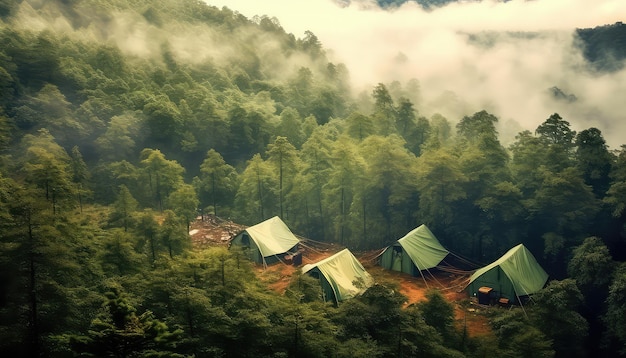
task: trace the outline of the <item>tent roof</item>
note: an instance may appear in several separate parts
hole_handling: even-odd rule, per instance
[[[263,257],[267,257],[284,253],[288,251],[299,243],[299,241],[282,220],[277,216],[274,217],[253,226],[249,227],[245,230],[255,242],[259,249]]]
[[[398,242],[409,256],[419,270],[423,270],[432,268],[438,265],[449,253],[439,242],[426,225],[421,225],[413,230],[400,239],[399,238]]]
[[[477,270],[470,278],[470,283],[472,282],[488,271],[499,266],[512,283],[515,291],[518,296],[528,295],[536,292],[543,288],[549,276],[538,263],[532,254],[523,244],[519,244],[511,249],[496,261],[484,267]]]
[[[313,264],[304,265],[302,269],[302,273],[306,273],[314,268],[318,268],[332,287],[338,302],[353,297],[362,292],[373,283],[373,279],[356,258],[347,248],[334,255]],[[362,281],[363,286],[358,288],[355,284],[357,281]]]

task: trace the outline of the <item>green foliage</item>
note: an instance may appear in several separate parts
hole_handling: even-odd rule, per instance
[[[521,201],[522,197],[522,193],[518,187],[513,183],[509,181],[504,181],[495,184],[491,192],[488,193],[476,201],[476,203],[482,211],[487,213],[488,216],[496,217],[500,217],[502,221],[507,222],[514,221],[522,215],[524,211]]]
[[[563,146],[567,149],[572,146],[576,133],[569,128],[569,122],[562,119],[558,113],[553,113],[547,120],[537,127],[536,132],[539,136],[541,138],[553,145],[559,145]]]
[[[395,104],[387,88],[383,83],[380,83],[374,87],[372,94],[374,101],[374,105],[372,117],[374,121],[377,134],[387,136],[395,133],[396,113]]]
[[[190,240],[184,225],[189,223],[179,217],[178,217],[174,211],[170,210],[166,210],[164,213],[164,220],[159,228],[157,236],[162,246],[167,248],[169,257],[172,258],[176,255],[182,254],[190,245]]]
[[[138,134],[137,129],[139,120],[135,114],[129,113],[118,116],[113,116],[106,130],[100,137],[96,139],[95,144],[103,160],[110,161],[118,161],[130,158],[135,153],[136,141]]]
[[[452,339],[454,335],[454,308],[439,291],[433,289],[426,293],[426,300],[417,304],[426,324],[436,329],[439,334],[446,340]]]
[[[135,249],[137,245],[136,238],[130,233],[118,229],[108,231],[101,239],[102,250],[100,260],[105,273],[109,276],[123,276],[135,273],[142,269],[142,257]]]
[[[160,150],[155,150],[146,148],[141,153],[141,166],[143,170],[144,177],[146,178],[150,193],[156,208],[163,209],[163,202],[170,194],[180,187],[183,181],[182,176],[184,172],[184,168],[177,162],[173,160],[167,160]]]
[[[149,356],[425,356],[459,356],[449,308],[435,293],[420,307],[403,308],[404,299],[395,286],[378,285],[337,309],[318,303],[319,287],[301,276],[284,297],[275,294],[255,279],[254,270],[238,250],[194,250],[187,231],[199,209],[249,225],[280,214],[298,234],[356,249],[378,249],[425,222],[448,247],[481,262],[521,241],[529,245],[553,278],[575,277],[578,281],[557,281],[535,297],[526,319],[517,310],[497,324],[499,346],[489,349],[490,340],[465,340],[463,353],[537,356],[566,355],[580,348],[590,326],[595,331],[599,317],[604,317],[611,352],[623,347],[622,270],[611,276],[611,263],[623,260],[623,243],[626,236],[626,149],[612,153],[595,127],[575,132],[556,112],[533,132],[521,132],[507,152],[501,145],[496,128],[499,119],[486,111],[451,119],[425,112],[418,81],[379,83],[354,98],[346,65],[329,62],[320,39],[308,30],[301,39],[285,32],[276,18],[248,18],[227,8],[219,9],[197,1],[89,1],[0,1],[0,303],[0,350],[14,356],[70,356],[70,338],[84,354],[105,355],[107,350],[119,350],[121,338],[132,341],[134,353]],[[587,45],[585,56],[599,52],[618,25],[579,34]],[[417,1],[428,9],[447,1]],[[108,302],[98,311],[105,292]]]
[[[615,276],[609,288],[609,294],[607,300],[607,310],[603,318],[606,325],[612,338],[615,338],[618,342],[619,351],[622,355],[626,354],[626,266],[622,263],[616,271]]]
[[[340,305],[338,311],[332,320],[339,325],[338,337],[342,343],[354,348],[357,355],[367,352],[373,356],[388,357],[398,356],[455,357],[463,357],[461,353],[452,348],[455,343],[448,339],[444,339],[436,329],[427,323],[420,310],[414,307],[403,309],[402,304],[406,301],[406,297],[400,294],[396,287],[381,284],[377,284],[371,287],[360,296],[353,299],[348,303]],[[429,311],[430,305],[426,311],[433,314],[429,317],[435,319],[436,312]],[[450,306],[444,306],[447,313]],[[445,330],[452,329],[449,325]],[[449,317],[445,314],[447,323]],[[372,341],[377,343],[372,347]],[[346,353],[342,350],[339,355]],[[440,322],[435,323],[441,326]]]
[[[278,193],[279,214],[282,219],[284,216],[284,208],[285,206],[284,199],[287,193],[293,189],[295,183],[294,179],[300,168],[300,162],[295,147],[284,137],[278,136],[273,144],[269,144],[267,150],[268,159],[267,161],[274,176],[277,176],[278,187],[269,189]]]
[[[491,322],[498,340],[498,344],[502,355],[508,357],[555,357],[555,352],[552,346],[552,341],[536,327],[531,322],[521,309],[516,309],[503,312],[498,312]]]
[[[593,190],[597,197],[602,198],[608,189],[610,181],[609,174],[612,166],[613,158],[609,152],[605,141],[599,129],[593,128],[581,131],[576,137],[576,153],[577,167],[580,169],[587,184],[592,186]]]
[[[301,147],[304,141],[303,139],[304,135],[302,129],[302,120],[298,112],[294,108],[287,107],[281,112],[280,117],[280,123],[276,129],[276,135],[285,137],[291,143],[297,148]]]
[[[417,181],[418,190],[420,191],[420,215],[426,223],[437,225],[446,225],[452,223],[454,219],[454,214],[453,205],[457,200],[464,199],[467,195],[463,187],[463,183],[467,181],[465,174],[461,171],[457,157],[453,155],[449,149],[442,148],[440,149],[426,152],[419,159]]]
[[[50,201],[55,208],[60,203],[67,207],[72,207],[74,202],[73,191],[70,163],[70,158],[65,150],[57,144],[55,140],[46,129],[40,129],[37,136],[27,135],[23,138],[22,143],[25,153],[22,158],[21,162],[22,166],[22,171],[26,181],[34,185],[42,191],[46,200]]]
[[[336,141],[335,145],[332,149],[330,159],[331,167],[325,188],[324,204],[327,209],[328,217],[334,218],[331,237],[336,241],[342,244],[346,244],[347,239],[350,235],[351,221],[350,212],[357,210],[357,202],[355,198],[358,192],[358,189],[364,186],[366,181],[365,171],[366,167],[366,162],[360,153],[357,146],[347,138],[343,137]]]
[[[161,144],[171,145],[180,138],[182,128],[182,121],[179,110],[176,105],[170,101],[168,97],[164,95],[160,95],[149,102],[143,107],[143,112],[146,116],[148,128],[157,145]]]
[[[167,325],[155,318],[149,310],[139,315],[132,305],[116,287],[111,287],[109,291],[105,293],[107,300],[102,311],[92,322],[87,335],[71,337],[70,341],[72,348],[76,353],[99,356],[117,356],[121,357],[132,356],[148,356],[157,352],[162,356],[169,348],[173,348],[182,334],[181,330],[170,331]],[[170,357],[175,356],[170,353]]]
[[[483,110],[483,111],[476,113],[470,117],[466,116],[457,124],[456,128],[460,139],[464,140],[470,143],[475,143],[483,137],[488,137],[493,139],[497,138],[497,132],[494,126],[498,123],[498,118]]]
[[[558,113],[554,113],[540,125],[536,128],[535,133],[543,143],[547,151],[545,155],[546,160],[545,165],[551,170],[557,172],[569,167],[572,163],[572,152],[575,144],[574,140],[576,136],[576,132],[571,130],[569,122],[563,119]]]
[[[402,304],[406,301],[406,297],[400,294],[396,289],[380,284],[376,284],[368,289],[359,297],[352,302],[340,305],[336,321],[345,325],[350,325],[350,331],[342,332],[346,335],[341,339],[372,337],[371,338],[388,344],[394,340],[392,339],[397,333],[401,313],[400,309]]]
[[[609,205],[612,215],[617,218],[624,217],[626,214],[626,146],[624,144],[618,154],[618,158],[610,175],[613,180],[607,193],[607,195],[604,199],[604,202]]]
[[[124,229],[126,232],[132,223],[132,218],[134,213],[138,207],[138,202],[134,198],[128,189],[125,185],[120,185],[116,201],[113,204],[113,209],[109,218],[109,221],[114,225],[121,223],[121,225]]]
[[[329,209],[325,204],[327,193],[325,189],[328,184],[328,176],[331,170],[331,153],[334,135],[330,130],[329,126],[316,128],[304,144],[299,154],[301,166],[300,173],[293,179],[297,183],[286,197],[288,201],[293,203],[289,209],[298,213],[302,213],[300,222],[294,220],[295,227],[306,225],[309,237],[325,238],[328,233],[327,223],[329,219],[327,213]],[[311,227],[318,227],[313,231]],[[299,198],[306,198],[300,201]]]
[[[380,238],[380,243],[372,242],[378,246],[402,236],[405,232],[397,232],[395,228],[407,226],[404,221],[407,215],[415,206],[417,199],[414,194],[418,185],[414,179],[417,175],[417,168],[418,162],[413,154],[405,148],[403,140],[398,136],[383,137],[374,135],[367,138],[360,144],[362,153],[367,158],[367,164],[364,175],[367,179],[365,185],[356,191],[356,198],[364,204],[362,211],[363,218],[367,233],[364,232],[364,239],[368,237]],[[364,247],[371,246],[363,243]]]
[[[188,232],[192,221],[194,221],[196,217],[199,202],[193,185],[183,184],[168,196],[167,201],[168,207],[178,216],[184,219]]]
[[[0,198],[2,219],[0,236],[2,248],[0,258],[2,269],[2,304],[0,308],[3,337],[3,351],[18,355],[49,355],[51,348],[44,343],[49,336],[67,331],[84,329],[84,316],[90,314],[93,293],[87,288],[97,283],[100,278],[101,269],[90,261],[97,248],[87,239],[89,230],[78,225],[71,215],[56,212],[42,196],[42,190],[26,186],[1,178]]]
[[[568,272],[571,277],[575,279],[579,287],[584,291],[597,291],[607,287],[612,278],[612,273],[614,269],[614,263],[607,247],[598,237],[589,237],[584,240],[582,244],[573,250],[573,256],[570,260],[568,266]]]
[[[516,137],[516,142],[510,146],[510,150],[512,154],[511,163],[511,171],[516,183],[525,196],[529,195],[541,185],[541,181],[540,176],[542,172],[538,169],[546,163],[546,150],[540,138],[533,136],[530,131],[522,131]]]
[[[600,209],[598,200],[594,196],[590,186],[586,185],[574,167],[570,167],[559,173],[555,173],[548,171],[542,171],[543,177],[542,187],[535,192],[534,196],[527,201],[526,205],[531,215],[533,215],[544,230],[555,233],[563,238],[572,238],[572,233],[579,232],[588,224],[584,220],[590,220]],[[553,245],[551,251],[546,250],[546,254],[559,256],[563,250],[573,246],[578,243],[574,240],[564,241],[561,247]],[[576,201],[577,205],[572,207],[572,200]]]
[[[553,348],[558,356],[585,356],[584,343],[588,335],[588,323],[577,311],[583,303],[584,298],[573,279],[567,279],[560,281],[552,281],[542,290],[533,296],[534,304],[533,309],[529,314],[530,319],[537,328],[553,341]]]
[[[272,209],[278,202],[277,195],[270,190],[277,187],[277,178],[267,163],[257,154],[251,159],[240,177],[241,183],[235,199],[236,206],[243,221],[253,223],[262,221],[272,216]]]
[[[134,230],[139,238],[137,248],[139,252],[147,250],[150,258],[152,262],[156,261],[158,248],[157,234],[159,229],[159,225],[155,213],[150,209],[146,209],[142,212],[136,213]]]
[[[621,62],[626,56],[625,43],[626,45],[626,25],[621,22],[614,23],[616,24],[599,26],[592,28],[577,29],[576,34],[582,41],[582,47],[584,56],[593,66],[596,70],[611,72],[619,70],[624,67]]]
[[[292,279],[286,293],[287,297],[291,297],[298,302],[303,302],[308,303],[321,301],[323,298],[323,293],[320,285],[319,280],[309,275],[296,274]]]
[[[347,125],[346,133],[357,140],[361,141],[370,135],[374,134],[374,124],[373,119],[369,117],[364,115],[357,112],[352,112],[346,119],[346,127]]]

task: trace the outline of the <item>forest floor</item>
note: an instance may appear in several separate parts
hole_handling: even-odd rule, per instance
[[[469,298],[464,288],[468,278],[467,276],[435,270],[427,273],[424,277],[414,277],[404,273],[386,270],[375,264],[376,252],[354,254],[377,282],[393,282],[398,284],[401,293],[407,297],[405,307],[425,300],[426,293],[431,289],[438,289],[448,301],[454,306],[457,327],[460,331],[465,329],[470,337],[474,337],[492,334],[488,319],[483,313],[486,309]],[[220,219],[210,215],[205,216],[204,220],[199,219],[191,224],[190,234],[195,249],[201,249],[213,246],[228,246],[229,239],[247,227],[228,220]],[[279,263],[263,268],[260,264],[255,270],[259,279],[267,284],[269,288],[283,295],[299,267],[284,263]],[[304,239],[305,243],[302,248],[302,265],[317,262],[338,252],[344,248],[337,245],[316,242]]]

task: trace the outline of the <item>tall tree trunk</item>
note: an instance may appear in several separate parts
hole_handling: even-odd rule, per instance
[[[195,331],[193,321],[193,315],[190,308],[188,306],[186,310],[186,311],[188,326],[188,332],[191,337],[194,337],[195,335]]]
[[[344,238],[345,232],[345,220],[346,222],[345,213],[345,190],[343,186],[341,188],[341,197],[340,202],[341,207],[340,209],[341,213],[341,217],[340,238],[340,242],[343,246],[345,238],[345,236]]]
[[[294,357],[297,357],[299,352],[298,353],[299,347],[299,332],[298,321],[299,319],[297,315],[295,318],[295,328],[294,347]]]
[[[82,196],[82,184],[79,184],[78,195],[79,207],[81,215],[83,213]]]
[[[162,198],[160,184],[160,177],[158,173],[156,175],[156,196],[158,208],[161,213],[162,211]]]
[[[322,190],[319,178],[316,178],[318,190],[318,207],[320,218],[320,223],[322,235],[325,236],[325,223],[323,210],[322,195]]]
[[[365,243],[366,239],[366,201],[364,197],[363,199],[363,235],[362,240],[363,244]]]
[[[311,220],[308,205],[308,199],[305,199],[305,204],[304,202],[305,208],[306,226],[307,227],[306,230],[308,236],[311,237],[312,237],[311,233],[311,229],[312,225],[311,224]]]
[[[217,217],[217,206],[216,193],[215,184],[216,180],[215,177],[215,173],[212,173],[212,195],[214,212],[214,216]]]
[[[53,215],[56,216],[56,190],[54,187],[52,190],[52,201]]]
[[[279,157],[279,197],[280,215],[281,219],[284,218],[283,213],[283,162],[282,164],[283,160],[282,152],[281,150]]]
[[[320,173],[319,164],[318,153],[316,149],[314,155],[315,159],[316,173],[315,178],[317,186],[318,207],[320,218],[320,223],[322,235],[325,236],[326,231],[325,230],[325,221],[323,209],[322,196],[322,186],[319,173]]]
[[[264,217],[263,196],[262,183],[259,173],[257,169],[257,183],[259,199],[259,207],[260,219],[261,221],[265,218]]]
[[[149,238],[150,242],[150,245],[152,257],[152,261],[155,262],[156,260],[155,246],[155,242],[154,235],[151,234]]]
[[[221,265],[221,276],[222,286],[225,286],[225,263],[226,259],[223,255],[220,259]]]
[[[29,295],[29,304],[30,308],[28,325],[29,347],[30,357],[40,357],[40,338],[38,314],[37,280],[35,250],[35,239],[33,233],[33,225],[31,221],[31,214],[28,208],[27,216],[28,236],[30,246],[28,255],[29,265],[29,283],[28,287]]]

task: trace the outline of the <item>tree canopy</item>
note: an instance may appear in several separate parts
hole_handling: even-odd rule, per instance
[[[351,357],[528,355],[565,356],[595,352],[625,355],[624,300],[626,248],[626,146],[611,150],[597,127],[575,129],[556,111],[536,118],[541,125],[521,131],[510,145],[500,141],[498,113],[480,109],[449,119],[421,101],[418,79],[377,83],[359,95],[352,90],[347,66],[331,62],[330,52],[311,30],[299,37],[284,30],[277,19],[263,16],[250,19],[226,7],[219,9],[194,0],[136,1],[0,1],[0,351],[10,356],[160,356]],[[419,305],[404,307],[406,299],[390,281],[374,285],[348,304],[332,308],[315,300],[320,294],[304,276],[293,281],[288,294],[278,295],[256,278],[256,270],[236,249],[193,247],[189,233],[194,219],[210,217],[250,225],[278,215],[297,235],[362,252],[379,250],[419,225],[427,224],[445,246],[476,262],[490,262],[519,242],[531,249],[553,280],[524,310],[493,315],[494,343],[467,338],[454,324],[454,311],[438,292],[430,292]],[[417,1],[432,7],[447,1]],[[579,31],[581,38],[594,39],[593,33]],[[378,1],[388,7],[403,1]]]

